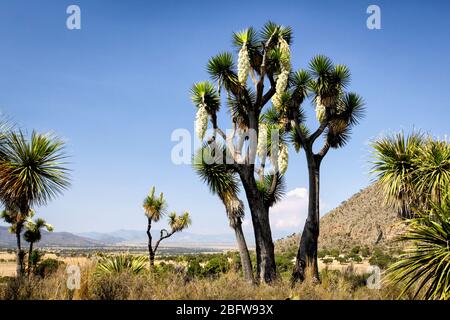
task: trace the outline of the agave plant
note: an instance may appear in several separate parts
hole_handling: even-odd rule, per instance
[[[102,275],[107,274],[111,274],[125,272],[130,272],[134,274],[139,274],[143,272],[147,264],[147,258],[144,256],[136,256],[124,254],[119,255],[111,256],[102,258],[98,263],[96,269],[96,274]]]
[[[446,300],[450,299],[450,202],[447,201],[440,205],[434,205],[432,210],[421,213],[417,213],[417,217],[406,221],[408,227],[404,235],[398,238],[398,241],[407,242],[409,245],[398,261],[389,267],[387,271],[388,279],[394,283],[401,283],[404,288],[400,295],[401,296],[411,288],[415,288],[415,292],[414,297],[418,297],[421,293],[425,299],[439,299]]]

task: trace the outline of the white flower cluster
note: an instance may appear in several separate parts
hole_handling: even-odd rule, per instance
[[[267,152],[267,146],[268,130],[267,125],[264,123],[260,123],[259,126],[259,130],[257,148],[257,154],[260,158],[264,158]]]
[[[321,123],[325,120],[326,111],[326,107],[322,104],[321,98],[318,96],[316,99],[316,116],[317,120]]]
[[[244,85],[246,84],[249,72],[251,67],[250,62],[250,60],[246,44],[244,43],[242,47],[239,52],[238,59],[238,79],[241,84]]]
[[[287,172],[288,164],[288,150],[287,146],[283,144],[283,145],[280,146],[280,150],[278,156],[278,163],[279,171],[281,174],[285,174],[286,170]]]
[[[195,125],[195,130],[197,135],[201,140],[203,139],[207,129],[208,123],[208,115],[205,104],[200,104],[197,111]]]
[[[279,110],[281,106],[281,95],[285,92],[288,82],[289,74],[291,69],[290,58],[290,49],[288,43],[281,37],[279,41],[279,46],[281,54],[280,61],[280,73],[277,78],[276,87],[276,92],[272,98],[272,102],[275,107]]]

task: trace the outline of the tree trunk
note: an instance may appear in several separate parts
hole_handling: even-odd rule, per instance
[[[274,246],[272,238],[271,230],[268,211],[264,204],[263,198],[257,187],[254,175],[254,165],[247,165],[243,168],[241,168],[240,173],[241,178],[245,191],[251,213],[255,239],[257,262],[257,268],[256,277],[257,281],[262,281],[269,283],[276,279],[276,269],[274,251]]]
[[[250,282],[254,282],[252,266],[250,256],[246,242],[242,228],[241,222],[240,218],[239,221],[235,224],[234,229],[235,233],[241,260],[242,267],[244,276],[244,279]]]
[[[155,253],[152,247],[152,243],[151,226],[152,222],[151,218],[148,218],[148,225],[147,230],[148,242],[149,260],[151,270],[154,267]]]
[[[16,240],[17,244],[16,261],[17,264],[16,269],[16,273],[17,277],[22,277],[24,273],[24,252],[21,247],[21,232],[22,228],[18,225],[16,228]]]
[[[307,154],[309,181],[309,192],[308,215],[301,237],[295,265],[292,277],[292,282],[303,281],[305,278],[305,272],[307,268],[311,268],[311,274],[316,281],[319,281],[319,277],[317,257],[319,230],[319,222],[320,218],[319,211],[319,203],[320,161],[312,154]]]
[[[29,250],[28,255],[28,275],[29,275],[33,266],[32,265],[32,258],[33,246],[33,242],[30,242]]]

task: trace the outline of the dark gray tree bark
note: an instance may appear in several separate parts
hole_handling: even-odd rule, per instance
[[[240,175],[244,188],[250,209],[251,213],[255,239],[257,262],[256,279],[268,283],[272,282],[276,277],[276,270],[274,248],[269,218],[269,210],[265,206],[263,197],[257,187],[254,172],[254,165],[245,165],[245,167],[240,168]]]
[[[242,222],[240,217],[233,226],[235,233],[237,243],[241,261],[244,279],[250,282],[254,281],[252,264],[244,234],[242,228]]]
[[[311,273],[315,280],[319,281],[319,274],[317,260],[320,213],[319,202],[320,180],[320,158],[312,154],[312,152],[307,155],[308,163],[309,189],[308,214],[301,237],[294,270],[292,277],[294,282],[299,281],[303,281],[305,278],[305,271],[307,267],[311,268]]]
[[[22,249],[21,244],[21,233],[22,227],[18,225],[16,228],[16,242],[17,246],[16,259],[16,264],[17,262],[16,269],[16,273],[17,277],[22,277],[24,273],[24,261],[25,253]]]
[[[152,240],[151,229],[152,221],[149,217],[148,219],[147,233],[148,239],[148,243],[149,259],[150,267],[152,268],[154,265],[155,256],[155,252],[153,249],[152,244]]]

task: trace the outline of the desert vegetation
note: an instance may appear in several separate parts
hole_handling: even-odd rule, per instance
[[[312,277],[308,277],[304,282],[292,286],[290,280],[295,254],[290,256],[279,254],[276,261],[280,276],[271,285],[263,284],[256,286],[243,278],[239,252],[232,251],[226,253],[183,255],[162,257],[156,260],[154,266],[151,270],[146,255],[121,253],[96,256],[81,264],[81,285],[79,289],[69,290],[65,284],[67,280],[66,263],[56,259],[44,259],[39,265],[38,271],[19,282],[16,277],[5,277],[0,279],[0,299],[98,299],[105,300],[128,299],[279,299],[283,300],[312,299],[392,299],[401,292],[401,287],[386,286],[379,290],[370,290],[366,285],[367,274],[355,272],[351,269],[335,270],[324,268],[320,271],[321,284],[311,281]],[[256,258],[254,251],[251,255],[253,262]]]
[[[169,212],[167,200],[153,186],[141,205],[146,218],[147,252],[140,250],[63,251],[53,252],[34,248],[42,238],[42,230],[52,231],[53,227],[41,218],[33,220],[34,208],[46,205],[70,186],[64,142],[54,135],[32,132],[29,138],[22,130],[6,125],[0,129],[0,200],[4,208],[1,216],[16,237],[15,274],[0,278],[0,299],[290,299],[450,299],[450,146],[447,140],[416,132],[407,135],[400,133],[379,138],[372,142],[374,188],[379,189],[384,205],[395,211],[402,224],[402,232],[394,239],[398,246],[390,246],[382,240],[384,235],[378,219],[376,240],[369,243],[344,243],[350,236],[354,220],[345,220],[339,226],[346,237],[328,247],[320,246],[319,205],[321,163],[330,150],[344,147],[349,140],[351,131],[365,115],[363,97],[349,91],[350,71],[345,65],[335,63],[326,56],[318,55],[312,58],[307,69],[294,71],[291,64],[292,28],[268,22],[258,31],[251,27],[232,35],[237,59],[229,51],[211,57],[206,66],[212,81],[197,82],[192,86],[191,99],[196,109],[195,130],[202,144],[194,153],[192,167],[200,179],[221,202],[229,224],[235,235],[238,251],[206,253],[162,255],[161,241],[188,228],[192,223],[190,213]],[[269,216],[273,207],[284,198],[290,148],[305,152],[309,186],[307,219],[301,234],[289,238],[295,245],[283,246],[282,241],[274,243]],[[242,228],[246,205],[249,211],[255,240],[255,250],[250,249]],[[378,266],[383,272],[384,280],[380,290],[367,287],[370,266]],[[66,286],[68,265],[80,267],[81,273],[80,286],[76,288]],[[314,131],[307,128],[305,103],[309,101],[313,105],[317,126]],[[168,227],[160,230],[158,239],[154,242],[153,225],[167,217]],[[226,131],[219,127],[219,118],[226,115],[233,130]],[[0,264],[13,261],[10,251]],[[22,236],[29,245],[28,252],[22,244]],[[220,109],[224,103],[229,110],[226,114]],[[324,142],[316,149],[320,136]],[[368,228],[358,230],[360,237]],[[353,200],[346,204],[353,209]]]
[[[397,262],[388,269],[389,278],[395,283],[404,283],[403,293],[414,285],[417,285],[416,296],[422,292],[425,299],[448,299],[450,295],[450,250],[449,246],[450,234],[450,145],[447,140],[437,139],[419,132],[414,132],[406,136],[403,132],[381,138],[373,143],[375,160],[373,171],[376,175],[384,190],[386,201],[396,208],[400,216],[406,219],[406,232],[398,237],[397,241],[406,243],[406,249]]]

